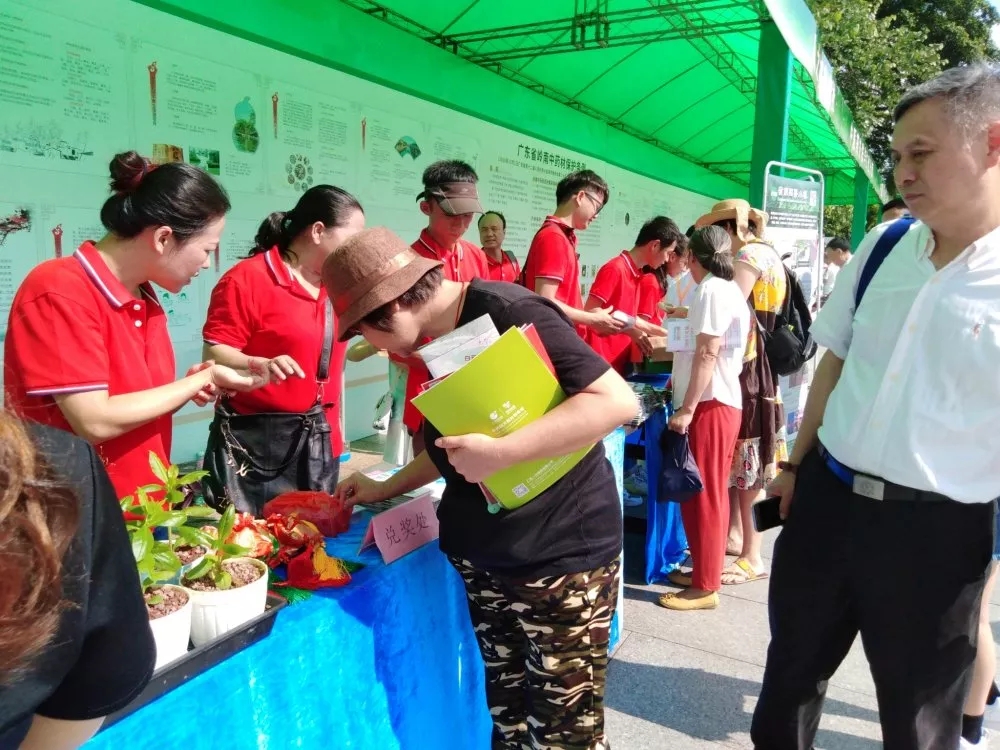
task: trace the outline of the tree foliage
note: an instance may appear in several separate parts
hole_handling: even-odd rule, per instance
[[[930,43],[926,30],[912,24],[912,17],[905,11],[905,18],[881,14],[883,0],[808,0],[817,21],[822,46],[833,68],[836,81],[879,168],[891,180],[890,142],[892,129],[892,111],[897,101],[908,88],[933,76],[943,68],[941,45]]]
[[[836,80],[858,128],[884,177],[890,193],[894,192],[890,153],[893,107],[907,89],[932,77],[945,68],[1000,56],[991,38],[991,30],[1000,20],[1000,13],[986,0],[807,0],[818,24],[821,45],[833,68]],[[826,207],[826,235],[850,237],[852,207]],[[877,211],[869,209],[868,227],[877,219]]]
[[[905,25],[926,30],[928,40],[933,44],[940,45],[940,54],[945,67],[951,67],[986,58],[997,59],[998,51],[991,39],[991,29],[1000,22],[1000,13],[986,0],[884,0],[878,11],[879,18],[895,17],[894,25]]]

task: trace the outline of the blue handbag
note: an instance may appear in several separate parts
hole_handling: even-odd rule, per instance
[[[690,449],[687,434],[681,434],[669,429],[664,429],[660,438],[660,445],[662,460],[658,484],[657,500],[684,502],[703,490],[703,483],[700,473]]]

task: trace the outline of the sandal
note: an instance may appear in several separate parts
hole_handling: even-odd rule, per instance
[[[766,570],[759,573],[755,572],[749,562],[743,558],[738,558],[734,563],[726,568],[722,573],[722,583],[725,585],[739,585],[768,578],[769,574]]]

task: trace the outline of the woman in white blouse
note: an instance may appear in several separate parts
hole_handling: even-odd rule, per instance
[[[750,310],[746,299],[733,280],[734,271],[730,237],[726,231],[714,225],[695,231],[689,242],[690,273],[697,286],[690,295],[687,319],[696,338],[695,351],[675,353],[673,371],[673,395],[675,410],[667,429],[689,435],[690,449],[702,477],[703,491],[681,505],[681,511],[692,559],[691,575],[671,574],[670,581],[686,587],[682,592],[666,594],[659,598],[660,605],[673,610],[713,609],[718,606],[729,518],[728,478],[742,417],[742,402],[740,378],[750,322]]]

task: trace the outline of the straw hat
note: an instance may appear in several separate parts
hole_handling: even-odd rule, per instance
[[[329,256],[323,264],[322,281],[338,319],[337,334],[338,340],[343,341],[350,337],[350,333],[365,316],[401,296],[429,271],[442,265],[440,261],[428,259],[415,252],[400,238],[388,229],[379,227],[365,230],[349,239]]]
[[[766,213],[750,206],[748,201],[741,199],[728,199],[716,203],[710,212],[696,221],[696,227],[700,228],[712,225],[718,222],[728,220],[735,220],[737,225],[737,233],[746,243],[756,238],[749,233],[749,220],[753,220],[757,227],[758,235],[762,235],[768,218]]]

